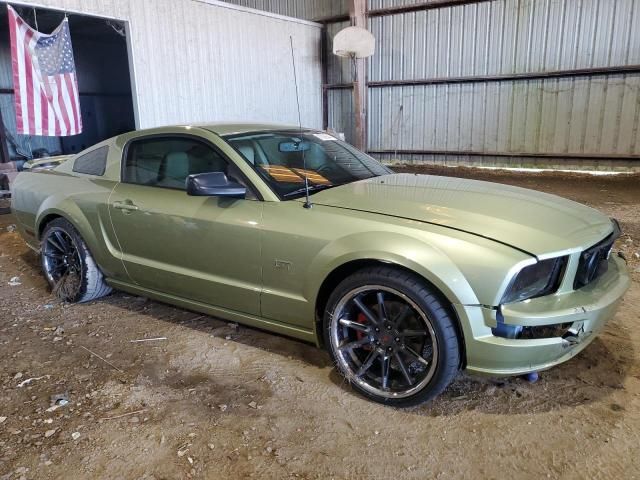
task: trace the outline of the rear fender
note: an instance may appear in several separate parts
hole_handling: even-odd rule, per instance
[[[41,205],[36,216],[36,234],[39,243],[41,240],[42,232],[48,219],[52,216],[57,216],[62,217],[69,221],[78,231],[98,265],[103,271],[105,275],[110,276],[112,269],[118,267],[118,265],[111,266],[117,253],[115,250],[111,252],[108,246],[105,248],[104,242],[99,240],[98,235],[102,238],[106,238],[106,234],[101,225],[96,225],[94,228],[89,220],[77,204],[63,194],[55,194],[48,197]]]

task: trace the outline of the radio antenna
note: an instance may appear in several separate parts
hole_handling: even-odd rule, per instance
[[[298,118],[299,130],[300,128],[301,142],[302,142],[303,127],[302,126],[301,113],[299,97],[296,67],[293,43],[293,39],[290,35],[290,43],[292,60],[294,79],[296,98]],[[302,151],[301,149],[303,163],[304,177],[305,199],[304,208],[310,209],[312,205],[309,198],[309,186],[306,166],[306,162],[304,146],[302,145]]]

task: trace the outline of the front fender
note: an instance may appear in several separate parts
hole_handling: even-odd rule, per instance
[[[354,234],[343,237],[325,246],[312,261],[308,272],[310,280],[305,293],[306,298],[314,298],[314,305],[322,284],[332,271],[350,262],[360,260],[374,260],[400,266],[412,271],[434,285],[451,303],[468,304],[479,304],[478,298],[462,272],[446,253],[435,246],[423,242],[416,238],[402,234],[381,231]]]
[[[496,306],[500,295],[515,269],[532,260],[530,256],[507,246],[472,234],[435,226],[426,226],[421,229],[412,229],[401,232],[377,231],[348,235],[328,244],[314,259],[309,270],[308,298],[316,299],[319,287],[332,271],[348,262],[371,259],[398,265],[413,271],[434,285],[452,304]]]

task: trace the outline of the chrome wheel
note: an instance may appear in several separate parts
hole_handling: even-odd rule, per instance
[[[332,313],[329,335],[338,365],[346,378],[371,394],[386,398],[402,398],[410,396],[424,388],[434,376],[438,360],[438,344],[432,323],[420,307],[402,292],[382,285],[367,285],[351,290],[341,297]]]
[[[73,239],[63,228],[55,227],[48,230],[42,244],[42,260],[44,272],[49,282],[52,286],[55,294],[64,299],[72,299],[77,295],[81,287],[83,274],[82,263],[79,250]]]

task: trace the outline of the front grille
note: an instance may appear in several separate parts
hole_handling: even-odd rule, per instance
[[[582,252],[579,263],[574,282],[574,289],[576,290],[589,284],[598,278],[606,272],[608,267],[608,259],[615,240],[619,237],[621,233],[617,222],[614,220],[614,232],[599,243]]]

